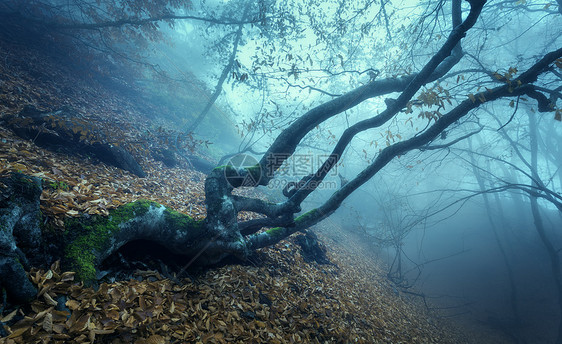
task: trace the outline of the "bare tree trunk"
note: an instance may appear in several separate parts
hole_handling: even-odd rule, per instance
[[[540,238],[546,249],[551,265],[552,274],[555,284],[558,299],[559,317],[558,330],[556,340],[556,344],[562,344],[562,276],[559,255],[558,257],[558,252],[549,238],[546,233],[539,207],[537,198],[534,194],[530,194],[531,210],[533,215],[535,226]],[[537,186],[537,181],[540,181],[537,168],[538,145],[536,119],[532,113],[528,113],[530,142],[532,182],[533,186]]]
[[[236,56],[238,49],[239,43],[242,37],[242,30],[245,23],[240,23],[240,24],[236,32],[232,50],[229,60],[227,64],[224,68],[220,76],[214,91],[211,97],[204,108],[197,117],[190,125],[185,131],[187,134],[191,133],[198,127],[210,110],[211,108],[218,98],[223,89],[223,85],[231,71],[236,61]],[[248,12],[249,6],[246,6],[244,13],[241,20],[244,21],[246,18]]]
[[[498,233],[498,226],[491,212],[491,206],[488,195],[485,191],[486,189],[485,182],[482,177],[479,170],[476,167],[476,161],[473,154],[470,152],[470,160],[473,172],[482,193],[488,219],[491,226],[494,237],[506,268],[509,282],[510,294],[510,304],[513,316],[518,326],[522,323],[520,313],[518,308],[517,291],[517,286],[514,275],[513,269],[509,261],[507,253]],[[501,214],[499,218],[503,220],[504,219],[500,201],[497,193],[495,193],[496,199],[496,203]],[[517,333],[513,334],[518,344],[519,343],[524,343],[525,341],[519,332],[517,327]],[[469,148],[472,153],[473,150],[471,136],[468,140]],[[490,170],[489,165],[487,170]]]

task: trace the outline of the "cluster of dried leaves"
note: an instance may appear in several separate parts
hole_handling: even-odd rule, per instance
[[[80,157],[57,153],[36,146],[30,141],[22,140],[6,129],[0,127],[0,175],[16,171],[43,178],[46,184],[41,199],[41,211],[58,226],[62,228],[65,217],[78,216],[82,213],[108,215],[108,210],[139,199],[149,199],[168,206],[179,211],[187,213],[198,219],[202,218],[207,214],[204,205],[203,174],[181,168],[164,168],[161,163],[153,160],[143,165],[147,174],[147,178],[138,178],[125,171],[100,163],[95,163]]]
[[[289,241],[261,251],[250,266],[234,265],[211,270],[193,280],[186,279],[177,284],[152,271],[137,272],[140,279],[101,285],[97,290],[73,283],[73,272],[61,273],[56,263],[47,271],[31,270],[30,277],[39,288],[38,299],[31,304],[32,312],[25,314],[19,310],[4,316],[3,322],[19,314],[23,318],[7,329],[10,333],[8,337],[0,339],[0,343],[90,343],[97,342],[120,343],[451,343],[462,342],[413,303],[395,296],[390,287],[381,277],[383,272],[368,258],[336,246],[330,257],[337,265],[321,265],[305,263],[296,245]],[[65,296],[67,310],[57,310],[57,300]]]
[[[16,171],[42,178],[45,182],[41,201],[41,209],[48,222],[52,221],[55,226],[64,228],[64,217],[76,217],[83,213],[103,215],[108,215],[108,211],[124,204],[140,199],[147,199],[160,203],[187,214],[199,220],[206,216],[204,189],[205,174],[187,169],[184,165],[174,168],[166,168],[161,162],[146,158],[143,167],[148,177],[138,178],[126,171],[79,157],[53,152],[36,146],[33,142],[21,139],[5,128],[0,128],[0,176]],[[264,195],[258,195],[250,189],[240,191],[241,195],[264,198]],[[256,214],[246,213],[239,220],[248,220]]]

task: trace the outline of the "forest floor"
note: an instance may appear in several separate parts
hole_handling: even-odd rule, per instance
[[[2,309],[0,319],[7,334],[0,343],[169,343],[486,343],[483,339],[467,331],[462,331],[425,308],[421,300],[396,291],[387,279],[380,261],[359,237],[338,228],[327,220],[314,230],[327,248],[327,256],[333,264],[322,265],[304,260],[294,237],[261,250],[246,263],[234,263],[200,271],[186,278],[173,278],[173,274],[149,268],[131,270],[130,279],[102,282],[96,289],[74,282],[74,273],[61,271],[59,263],[30,271],[29,276],[39,290],[37,298],[27,307]],[[204,174],[188,169],[185,163],[170,169],[145,152],[146,146],[160,143],[147,141],[146,132],[165,132],[171,125],[153,115],[161,109],[117,93],[29,47],[7,40],[0,41],[0,120],[16,115],[28,104],[44,111],[54,111],[69,106],[77,112],[76,123],[84,133],[104,132],[104,138],[114,137],[126,143],[147,174],[144,179],[86,156],[72,155],[39,147],[31,140],[21,139],[6,127],[0,127],[0,176],[16,171],[43,178],[51,187],[44,188],[40,203],[45,223],[58,230],[64,230],[64,220],[84,214],[106,215],[109,209],[140,199],[153,200],[199,219],[205,217],[204,196]],[[503,343],[500,338],[489,343]]]

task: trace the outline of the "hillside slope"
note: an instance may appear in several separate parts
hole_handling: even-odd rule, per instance
[[[47,262],[47,266],[33,268],[28,275],[39,290],[37,298],[29,307],[1,309],[0,321],[4,323],[5,337],[0,338],[0,343],[88,343],[363,343],[462,343],[471,341],[425,310],[422,304],[394,291],[376,259],[350,235],[319,226],[316,230],[325,244],[331,264],[306,262],[294,237],[275,246],[261,250],[247,263],[235,263],[178,277],[161,262],[142,262],[127,272],[129,279],[113,281],[108,274],[96,290],[74,282],[73,272],[62,272],[58,262]],[[143,136],[148,131],[166,130],[170,124],[153,116],[158,110],[127,96],[118,94],[23,45],[2,41],[0,45],[0,120],[16,116],[27,104],[45,111],[55,111],[64,107],[74,109],[77,123],[87,123],[87,132],[104,131],[104,137],[119,138],[140,163],[148,177],[141,178],[115,167],[104,164],[91,157],[38,147],[33,140],[22,139],[4,126],[0,128],[0,176],[16,171],[43,178],[47,185],[40,199],[44,226],[50,230],[64,230],[63,221],[86,214],[107,214],[107,210],[138,199],[149,199],[166,205],[197,218],[205,217],[203,186],[205,175],[188,169],[184,161],[174,168],[169,168],[142,149],[147,145],[164,145]]]

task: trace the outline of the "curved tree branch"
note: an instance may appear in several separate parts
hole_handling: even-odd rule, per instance
[[[380,79],[360,87],[311,110],[298,119],[280,134],[259,162],[261,168],[265,173],[264,177],[260,179],[260,185],[266,185],[272,179],[275,172],[288,157],[293,154],[298,144],[307,133],[325,120],[353,107],[370,98],[393,92],[402,92],[396,102],[379,115],[369,120],[363,121],[353,129],[349,128],[345,139],[353,137],[353,131],[365,128],[373,128],[385,122],[405,106],[409,100],[423,84],[439,79],[459,61],[461,56],[451,55],[453,50],[471,27],[475,24],[485,2],[480,0],[471,2],[471,11],[463,23],[455,27],[444,44],[419,73],[396,79]],[[336,147],[335,151],[341,150],[342,146]],[[337,164],[337,158],[330,163]],[[319,181],[321,176],[312,181]]]
[[[506,84],[474,95],[474,100],[468,99],[462,102],[440,118],[424,132],[407,140],[399,142],[387,147],[381,151],[373,162],[353,179],[337,191],[322,205],[296,219],[294,228],[282,228],[268,231],[251,236],[247,239],[249,247],[256,248],[267,246],[297,231],[317,223],[332,214],[350,194],[370,179],[395,157],[404,154],[413,149],[418,148],[432,141],[445,129],[466,115],[472,110],[485,103],[506,97],[516,97],[527,92],[529,88],[524,84],[516,88]],[[520,76],[519,80],[530,83],[536,81],[539,75],[545,71],[554,61],[562,56],[562,48],[547,54]]]

